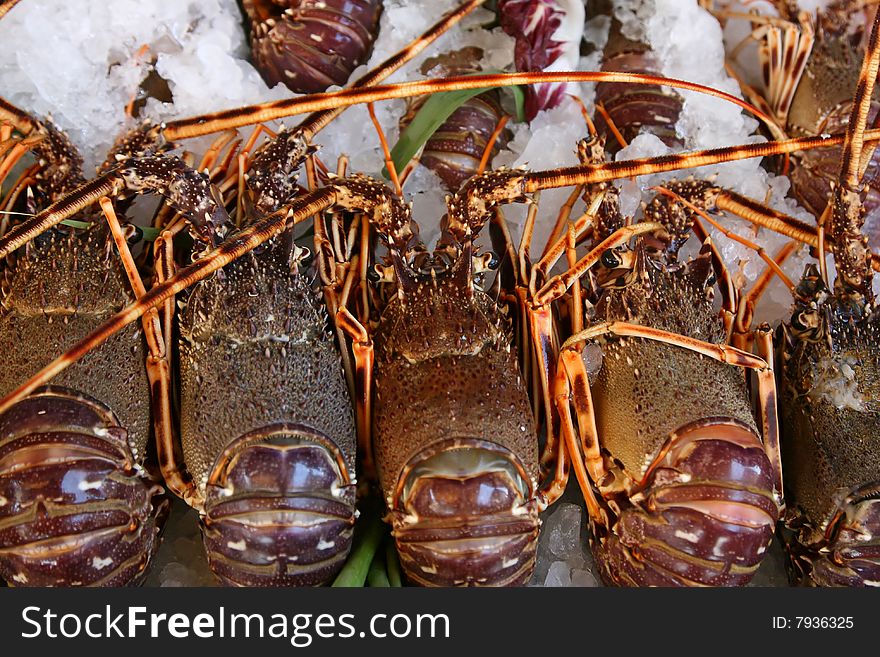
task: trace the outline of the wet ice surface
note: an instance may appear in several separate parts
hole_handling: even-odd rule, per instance
[[[178,587],[217,586],[217,582],[208,566],[198,523],[198,513],[179,499],[174,499],[170,516],[166,524],[163,539],[144,584],[146,586]]]
[[[562,498],[542,515],[542,526],[539,538],[536,568],[529,586],[565,587],[572,586],[602,586],[587,544],[587,536],[588,524],[584,506],[580,499],[577,487],[571,482]]]

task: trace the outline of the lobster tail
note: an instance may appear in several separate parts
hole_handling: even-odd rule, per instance
[[[254,64],[270,87],[282,82],[295,93],[322,92],[332,85],[344,85],[355,68],[367,60],[377,33],[381,3],[375,0],[244,0],[244,7],[252,23],[251,36]]]
[[[447,190],[455,192],[470,178],[478,173],[479,166],[497,125],[504,115],[500,102],[499,90],[491,90],[480,94],[466,101],[454,110],[426,141],[418,161],[423,166],[431,170],[441,179]],[[484,53],[477,47],[467,47],[427,59],[421,69],[423,75],[438,76],[468,75],[482,72],[477,63]],[[427,98],[412,98],[407,103],[407,110],[400,120],[400,128],[403,133],[426,103]],[[492,145],[489,162],[511,138],[511,131],[504,129]]]
[[[622,137],[628,144],[641,132],[653,134],[670,146],[678,143],[675,127],[682,109],[682,98],[676,93],[656,85],[649,85],[603,82],[596,85],[596,101],[602,105],[613,123],[621,132]],[[648,45],[630,39],[623,35],[621,22],[614,18],[612,22],[611,33],[604,52],[602,71],[617,71],[650,75],[659,75],[659,63]],[[608,149],[615,153],[620,147],[616,139],[612,137],[612,128],[601,114],[597,119],[597,129],[604,136]]]
[[[880,482],[875,482],[853,491],[842,500],[837,512],[824,532],[815,532],[808,525],[790,520],[787,525],[798,533],[794,536],[789,537],[787,548],[790,554],[796,582],[801,585],[828,587],[880,586]]]
[[[517,463],[513,454],[482,441],[469,441],[448,449],[436,448],[427,450],[410,461],[400,478],[397,503],[390,516],[403,570],[414,584],[430,586],[522,586],[530,579],[535,563],[539,523],[538,514],[522,466]]]
[[[778,507],[774,493],[771,465],[761,442],[751,429],[730,418],[710,418],[684,426],[674,433],[648,471],[642,488],[621,511],[617,522],[607,534],[592,537],[593,549],[605,583],[617,585],[650,586],[741,586],[747,584],[757,569],[772,538],[778,515]]]
[[[16,404],[0,417],[0,576],[13,586],[121,586],[138,582],[158,545],[156,494],[162,489],[151,484],[136,463],[127,440],[127,435],[109,409],[93,399],[62,389],[49,387]]]
[[[223,584],[238,586],[316,586],[327,582],[341,569],[350,550],[355,516],[355,492],[338,449],[327,437],[301,425],[276,425],[249,433],[235,441],[219,456],[208,482],[203,521],[203,536],[210,567]]]

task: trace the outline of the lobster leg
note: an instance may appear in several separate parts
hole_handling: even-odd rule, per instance
[[[533,307],[537,308],[548,304],[562,296],[575,280],[580,278],[587,271],[595,265],[606,250],[620,245],[639,235],[659,230],[663,228],[661,224],[653,222],[640,222],[640,223],[619,229],[599,244],[570,268],[567,271],[553,277],[541,288],[536,293],[532,302]]]
[[[783,487],[781,453],[779,439],[779,429],[776,386],[773,368],[773,351],[772,332],[769,327],[763,326],[756,331],[756,338],[758,355],[768,364],[768,368],[756,372],[758,381],[757,390],[759,414],[763,430],[764,444],[773,472],[774,487],[777,492],[781,516],[785,508]]]
[[[268,240],[291,221],[295,223],[334,204],[337,193],[328,187],[300,197],[288,209],[274,213],[243,231],[180,272],[160,286],[156,286],[142,298],[118,313],[72,349],[48,366],[31,381],[0,402],[0,411],[40,384],[36,380],[47,381],[126,325],[140,317],[151,307],[162,302]],[[841,144],[843,137],[820,137],[705,151],[698,153],[611,163],[603,166],[579,166],[520,175],[507,198],[516,198],[520,191],[528,192],[546,188],[612,180],[618,178],[739,159]],[[112,186],[104,177],[87,184],[46,211],[52,213],[52,225],[71,216],[92,202],[112,191]],[[548,281],[538,293],[540,303],[546,303],[562,295],[567,288],[566,281],[581,275],[573,270]],[[659,229],[659,224],[641,223],[613,234],[600,245],[606,248],[622,243],[634,235]],[[577,267],[586,271],[599,259],[602,250],[597,249],[580,260]],[[8,247],[11,233],[0,239],[0,258],[14,250]],[[865,140],[880,139],[880,130],[865,132]],[[30,220],[16,227],[21,229],[34,221]],[[508,76],[505,80],[510,81],[519,76]],[[45,221],[45,212],[37,217]],[[19,230],[18,239],[24,241]]]
[[[721,191],[714,200],[714,207],[720,210],[730,212],[757,225],[762,226],[817,249],[820,245],[819,229],[796,219],[758,202],[729,191]],[[876,271],[880,271],[880,256],[872,253],[871,260],[871,266]],[[823,247],[826,252],[832,251],[836,243],[833,238],[824,242]]]
[[[711,240],[707,232],[700,221],[695,216],[692,229],[697,237],[709,250],[712,263],[718,282],[722,297],[721,313],[728,342],[731,338],[735,321],[737,305],[737,296],[732,277],[715,245]]]
[[[151,352],[147,365],[147,369],[152,388],[155,432],[161,472],[166,485],[177,495],[191,506],[200,508],[203,501],[197,498],[198,487],[182,465],[183,461],[177,446],[171,400],[172,399],[170,351],[166,349],[164,353],[155,358]],[[157,283],[161,284],[174,274],[175,268],[173,250],[173,233],[169,230],[163,230],[155,243],[154,263]],[[163,312],[163,333],[166,346],[173,338],[174,296],[165,301]]]
[[[173,300],[171,300],[172,307],[165,306],[165,321],[163,325],[155,308],[145,315],[142,320],[149,350],[146,366],[151,388],[154,428],[159,457],[160,467],[164,480],[170,489],[192,506],[196,506],[199,501],[193,498],[196,488],[193,482],[184,476],[175,456],[171,397],[172,393],[170,361],[167,346],[172,337]],[[99,202],[110,227],[127,275],[137,298],[143,297],[146,292],[143,282],[138,274],[111,202],[109,198],[104,197]],[[172,234],[165,230],[156,243],[156,265],[157,279],[161,282],[174,270]]]
[[[372,373],[374,361],[374,350],[372,341],[366,328],[344,307],[340,307],[336,315],[336,325],[351,338],[355,364],[355,385],[357,405],[358,431],[359,449],[362,455],[362,460],[365,476],[369,478],[375,478],[375,465],[373,459],[373,453],[371,435],[371,427]]]
[[[38,134],[21,139],[12,138],[0,143],[0,180],[3,180],[24,155],[28,153],[33,147],[41,142],[45,139],[44,135]]]
[[[752,336],[750,329],[755,308],[760,298],[766,290],[775,273],[769,266],[758,278],[750,290],[740,298],[733,327],[733,332],[729,340],[733,346],[743,349],[748,350],[751,344]],[[772,257],[778,265],[782,265],[785,261],[798,247],[798,241],[789,241]]]
[[[715,344],[663,330],[620,321],[598,323],[580,332],[573,335],[563,344],[562,349],[608,334],[612,334],[622,337],[636,337],[653,340],[693,351],[718,361],[729,364],[756,370],[762,370],[770,367],[765,360],[734,347],[722,344]]]
[[[564,492],[568,477],[568,464],[563,445],[559,438],[559,419],[555,416],[551,389],[555,375],[555,362],[558,346],[549,305],[536,310],[529,307],[528,298],[529,292],[527,288],[530,268],[529,246],[531,231],[528,225],[534,223],[537,207],[536,201],[530,208],[527,219],[527,225],[518,252],[514,249],[506,222],[499,211],[497,217],[515,272],[516,295],[523,324],[522,335],[527,336],[531,344],[526,360],[530,365],[525,371],[526,380],[533,378],[530,373],[534,372],[540,394],[536,393],[535,410],[536,418],[539,410],[538,403],[545,409],[546,441],[540,456],[540,465],[545,474],[551,474],[542,485],[541,498],[546,508]],[[531,367],[533,357],[535,368]]]

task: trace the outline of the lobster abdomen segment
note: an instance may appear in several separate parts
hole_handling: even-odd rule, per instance
[[[308,93],[325,91],[331,85],[343,85],[356,67],[366,61],[377,33],[381,4],[376,0],[261,0],[245,0],[244,6],[252,22],[251,40],[255,65],[271,87],[282,82],[294,92]]]
[[[626,501],[608,536],[593,536],[593,545],[605,582],[617,585],[638,585],[678,586],[685,585],[732,586],[746,585],[757,569],[771,540],[778,515],[770,463],[762,444],[755,434],[744,426],[719,418],[717,423],[697,423],[676,432],[648,473],[643,489]]]
[[[158,544],[156,493],[161,492],[135,464],[123,430],[108,409],[95,400],[60,389],[46,389],[22,401],[0,417],[0,576],[13,585],[42,586],[119,586],[138,582]]]
[[[463,439],[429,449],[412,460],[401,476],[395,503],[390,514],[402,566],[410,580],[420,585],[441,586],[507,586],[524,585],[531,576],[535,563],[539,523],[537,505],[531,502],[530,486],[523,469],[511,452],[483,441]]]
[[[224,584],[242,586],[317,586],[330,580],[344,564],[350,550],[355,516],[355,492],[342,463],[326,436],[313,441],[309,439],[313,432],[306,429],[299,431],[291,425],[279,425],[254,432],[220,456],[208,485],[203,522],[203,537],[211,568]]]

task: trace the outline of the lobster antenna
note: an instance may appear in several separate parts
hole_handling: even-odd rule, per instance
[[[298,109],[285,113],[279,113],[270,118],[261,118],[263,107],[272,107],[275,103],[256,105],[169,122],[163,126],[163,136],[170,141],[204,135],[224,129],[242,127],[302,113],[311,112],[298,127],[307,138],[313,136],[345,110],[346,106],[330,102],[310,104],[305,101],[316,96],[323,97],[327,94],[308,94],[297,98],[280,101]],[[374,87],[416,56],[486,0],[468,0],[438,21],[415,40],[354,82],[346,91]]]
[[[0,123],[7,123],[11,125],[22,134],[27,135],[37,127],[38,123],[28,114],[0,97]]]
[[[360,85],[338,91],[326,92],[217,112],[165,123],[162,134],[168,141],[201,136],[230,128],[235,128],[284,118],[301,113],[329,110],[339,111],[350,105],[431,94],[446,91],[527,85],[551,82],[611,82],[650,85],[662,85],[717,97],[737,105],[767,124],[773,122],[772,118],[749,103],[728,93],[703,85],[676,79],[635,73],[582,71],[564,72],[529,72],[456,76],[366,87]]]
[[[337,192],[329,186],[302,195],[294,204],[295,207],[282,209],[241,231],[208,254],[179,271],[163,283],[156,285],[136,301],[123,309],[41,370],[26,382],[0,400],[0,415],[17,402],[56,376],[131,322],[136,321],[150,310],[196,282],[205,278],[266,241],[289,225],[298,223],[334,204]]]
[[[713,219],[703,210],[677,193],[663,186],[657,186],[650,188],[666,196],[683,205],[708,222],[728,238],[754,251],[783,282],[791,293],[795,290],[795,285],[771,256],[766,252],[764,248],[726,228],[718,222]]]
[[[4,0],[0,2],[0,20],[13,8],[21,1],[19,0]]]
[[[368,103],[367,106],[369,115],[373,124],[379,139],[384,158],[386,168],[390,179],[398,196],[402,197],[403,193],[400,179],[397,172],[384,131],[376,115],[373,103]]]
[[[439,21],[416,40],[355,82],[352,89],[361,89],[382,80],[406,63],[486,0],[469,0]],[[18,225],[0,239],[0,259],[70,216],[69,211],[75,206],[60,199],[61,205],[53,204],[31,219]],[[305,118],[299,127],[300,134],[307,140],[347,108],[348,104],[335,104],[325,102],[302,111],[320,110]],[[27,114],[0,98],[0,122],[6,121],[25,134],[29,134],[39,124]],[[98,200],[102,194],[95,195],[94,188],[100,188],[109,193],[111,188],[106,180],[112,180],[115,174],[111,171],[104,176],[97,178],[71,193],[77,197],[76,209],[83,209]],[[184,137],[175,133],[173,127],[177,121],[165,125],[163,136],[172,141]],[[231,124],[197,132],[202,135],[231,129]],[[193,117],[182,122],[200,124],[203,117]],[[247,121],[236,126],[248,125]],[[241,110],[232,110],[233,114]]]
[[[523,192],[530,193],[540,190],[574,185],[609,181],[622,178],[666,172],[756,157],[763,157],[839,145],[844,142],[844,134],[838,133],[833,135],[801,138],[719,148],[654,157],[595,164],[584,164],[544,171],[527,173],[523,177]],[[864,141],[880,141],[880,129],[864,131]]]
[[[321,188],[296,199],[291,209],[274,213],[239,233],[162,283],[153,287],[146,295],[122,310],[16,390],[0,400],[0,413],[75,362],[129,323],[138,319],[150,309],[265,242],[291,222],[295,223],[331,206],[335,200],[335,192],[330,188]],[[659,171],[668,171],[746,158],[842,144],[845,137],[839,135],[826,138],[818,137],[797,139],[765,144],[756,144],[597,165],[587,165],[526,174],[518,177],[524,193],[546,188],[605,181]],[[76,191],[48,208],[38,216],[52,211],[69,217],[111,191],[112,183],[104,178],[86,183]],[[551,295],[553,286],[561,283],[553,278],[538,294]],[[880,139],[880,129],[865,132],[865,141]],[[4,251],[6,237],[0,239],[0,258],[13,250]],[[639,224],[636,231],[651,225]]]

